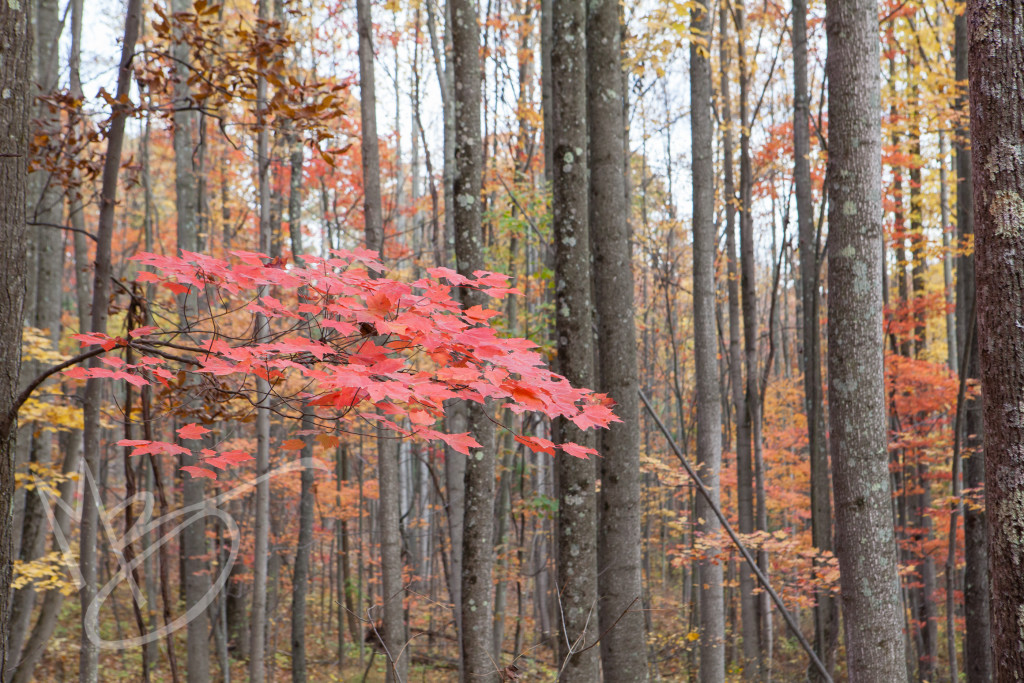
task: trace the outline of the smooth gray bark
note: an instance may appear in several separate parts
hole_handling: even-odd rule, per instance
[[[736,218],[738,200],[734,178],[734,141],[730,82],[731,50],[727,18],[730,10],[724,6],[720,10],[719,22],[720,60],[720,101],[722,125],[722,157],[727,270],[728,320],[728,384],[732,409],[735,413],[737,502],[738,525],[740,533],[749,534],[753,531],[753,478],[749,415],[746,401],[740,320],[741,315],[739,262],[737,257]],[[741,634],[742,638],[742,666],[745,670],[756,663],[758,655],[758,628],[753,574],[743,562],[736,568],[739,576]],[[723,413],[728,417],[729,411],[723,406]]]
[[[397,436],[382,428],[378,428],[378,522],[381,541],[382,613],[373,615],[383,619],[376,627],[386,650],[389,662],[386,676],[388,681],[406,681],[408,668],[408,649],[402,649],[405,643],[404,588],[402,582],[399,459]],[[380,178],[380,156],[376,125],[376,112],[372,17],[370,0],[357,0],[357,26],[359,42],[360,98],[362,149],[361,159],[364,191],[364,229],[367,248],[380,252],[383,259],[384,235]]]
[[[173,97],[173,144],[175,167],[175,196],[177,252],[199,252],[198,227],[199,202],[197,169],[195,161],[197,116],[192,107],[189,79],[190,48],[181,33],[185,28],[175,27],[171,48],[174,68]],[[186,611],[197,604],[208,591],[210,583],[209,566],[205,559],[207,549],[205,520],[198,520],[187,526],[182,532],[181,541],[184,558],[184,580]],[[203,610],[187,623],[187,676],[190,683],[204,683],[210,679],[209,622],[207,612]],[[206,497],[204,479],[182,474],[183,502],[185,506],[200,505]],[[195,292],[178,296],[182,327],[188,330],[200,308]],[[192,11],[190,0],[172,0],[171,7],[175,13]],[[184,456],[181,464],[195,465],[198,461],[192,456]],[[194,381],[186,389],[193,389],[196,385]]]
[[[586,83],[586,12],[584,0],[553,0],[552,11],[551,73],[552,77],[553,130],[558,131],[554,149],[553,198],[553,229],[555,244],[555,321],[559,370],[575,387],[594,385],[593,308],[589,246]],[[562,626],[559,642],[559,681],[588,683],[598,679],[598,648],[587,649],[597,638],[597,612],[595,462],[590,459],[578,459],[563,453],[556,458],[558,494],[557,576]],[[587,445],[592,440],[571,422],[560,420],[559,439]]]
[[[314,470],[307,466],[302,469],[300,474],[299,529],[293,570],[291,616],[292,683],[301,683],[307,680],[306,623],[306,601],[309,587],[311,547],[313,543],[315,494],[314,489]],[[303,151],[301,144],[293,140],[290,151],[289,229],[293,259],[297,267],[302,267],[303,244],[301,230]],[[302,430],[307,432],[315,429],[314,413],[311,407],[303,405]],[[313,457],[313,435],[307,435],[303,437],[305,444],[301,452],[302,459],[308,461]],[[339,621],[339,634],[345,627]]]
[[[694,352],[696,365],[697,407],[697,459],[700,475],[716,503],[720,496],[719,479],[721,464],[721,413],[715,305],[715,263],[717,239],[714,223],[714,176],[711,110],[712,88],[708,43],[699,48],[697,41],[711,33],[711,18],[707,4],[697,2],[691,10],[691,31],[696,35],[690,46],[690,79],[693,201],[693,274]],[[700,609],[700,682],[705,683],[720,683],[725,680],[725,634],[723,572],[722,565],[707,558],[698,564],[698,577]],[[720,525],[707,502],[698,497],[695,513],[699,533],[709,538],[717,537]]]
[[[836,517],[836,553],[839,559],[848,669],[852,683],[894,683],[908,679],[903,653],[903,630],[890,499],[883,355],[881,153],[879,43],[875,0],[827,0],[827,11],[829,124],[828,217],[830,232],[828,244],[829,269],[828,356],[831,446]]]
[[[496,663],[491,657],[493,634],[493,596],[495,464],[494,427],[485,405],[468,403],[469,430],[483,448],[471,452],[465,461],[461,577],[461,674],[466,680],[497,681]],[[484,238],[481,226],[481,172],[482,168],[480,35],[475,0],[450,0],[454,93],[455,170],[453,182],[453,211],[456,265],[459,273],[468,276],[484,268]],[[488,297],[480,291],[466,288],[460,292],[463,307],[488,306]]]
[[[256,381],[257,403],[256,426],[257,448],[255,467],[258,480],[256,491],[254,529],[253,595],[250,620],[248,674],[251,683],[262,683],[265,679],[264,662],[266,647],[267,595],[270,523],[270,482],[262,478],[270,469],[270,428],[269,381],[257,376]],[[268,123],[266,119],[267,99],[267,79],[261,72],[257,78],[256,116],[257,120],[257,187],[259,199],[259,245],[261,253],[268,254],[271,250],[272,236],[269,168],[270,164]],[[263,314],[256,314],[256,341],[265,342],[269,336],[269,322]],[[267,22],[272,14],[272,0],[258,0],[258,16],[261,22]]]
[[[634,286],[626,173],[626,124],[623,102],[626,97],[620,38],[620,4],[611,0],[588,1],[587,40],[587,120],[590,144],[590,221],[598,331],[600,389],[616,401],[616,413],[621,420],[601,435],[598,553],[597,560],[602,669],[606,680],[643,682],[648,679],[646,639],[642,608],[639,389],[634,306]]]

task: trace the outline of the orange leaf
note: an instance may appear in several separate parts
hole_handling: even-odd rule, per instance
[[[554,456],[555,454],[555,444],[551,441],[540,437],[522,436],[514,436],[516,441],[525,445],[534,452],[542,452]]]

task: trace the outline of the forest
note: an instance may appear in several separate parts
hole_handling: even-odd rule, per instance
[[[641,3],[579,0],[6,0],[0,17],[0,682],[460,681],[990,683],[1024,678],[1024,0],[669,0]]]

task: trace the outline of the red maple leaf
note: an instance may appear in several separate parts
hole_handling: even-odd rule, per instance
[[[201,439],[203,435],[211,432],[212,431],[195,423],[191,423],[178,429],[177,432],[180,438],[188,440],[196,440]]]
[[[215,480],[218,478],[214,471],[205,468],[194,466],[184,466],[179,469],[188,473],[194,478],[209,478]]]

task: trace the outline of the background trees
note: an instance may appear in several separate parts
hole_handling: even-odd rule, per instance
[[[94,61],[116,59],[92,14],[96,7],[72,3],[66,61],[54,4],[38,0],[39,39],[31,130],[30,227],[22,384],[67,361],[69,372],[47,375],[21,406],[15,468],[23,492],[12,519],[17,613],[5,678],[22,680],[113,675],[142,680],[362,677],[605,679],[797,679],[808,665],[648,419],[639,415],[635,390],[642,388],[683,454],[702,463],[701,474],[838,680],[870,661],[879,680],[943,678],[959,670],[985,681],[985,516],[974,318],[968,125],[965,107],[966,23],[937,3],[656,5],[496,2],[140,4],[141,36],[114,83]],[[280,474],[224,504],[241,528],[237,562],[228,523],[206,519],[168,536],[169,523],[131,538],[138,591],[121,582],[94,617],[106,639],[152,633],[195,607],[189,635],[167,632],[122,652],[96,651],[78,624],[93,617],[76,599],[68,559],[86,574],[85,595],[118,576],[121,539],[146,512],[135,491],[169,514],[301,458],[330,466]],[[395,340],[415,333],[432,340],[388,391],[417,386],[415,372],[444,367],[444,409],[369,393],[388,367],[317,394],[322,367],[349,368],[357,346],[383,364],[404,353]],[[466,335],[491,373],[470,377],[470,357],[440,354],[426,322],[388,288],[403,282],[435,304],[456,291]],[[347,284],[381,296],[365,310],[343,298],[324,316],[313,310],[317,283],[287,279],[336,249],[374,273]],[[168,262],[131,260],[140,250],[174,256],[180,249],[263,273],[245,295],[226,278],[197,293],[160,274]],[[77,455],[82,445],[98,486],[81,494],[114,513],[73,526],[65,509],[57,517],[81,552],[66,559],[45,525],[46,492],[75,500]],[[530,366],[543,358],[575,382],[610,393],[587,413],[558,412],[557,391],[500,364],[507,358]],[[825,13],[832,28],[855,20],[857,40],[826,52]],[[484,274],[488,291],[515,287],[521,295],[488,296],[462,279],[491,270],[511,273],[509,284]],[[858,599],[857,570],[885,587],[883,603]],[[887,632],[885,657],[868,653],[856,635]],[[121,441],[174,444],[188,451],[135,452]],[[73,359],[94,347],[89,331],[116,340],[101,356]],[[596,440],[586,428],[607,420],[610,407],[621,418]],[[204,587],[226,571],[226,589],[207,603]],[[199,357],[196,346],[215,334],[228,346]],[[190,372],[215,355],[224,374]],[[315,356],[317,344],[338,345],[327,364]],[[852,633],[837,633],[839,597]],[[824,341],[819,312],[825,302],[832,337]],[[393,436],[433,430],[449,439]],[[181,428],[210,430],[182,441]]]

